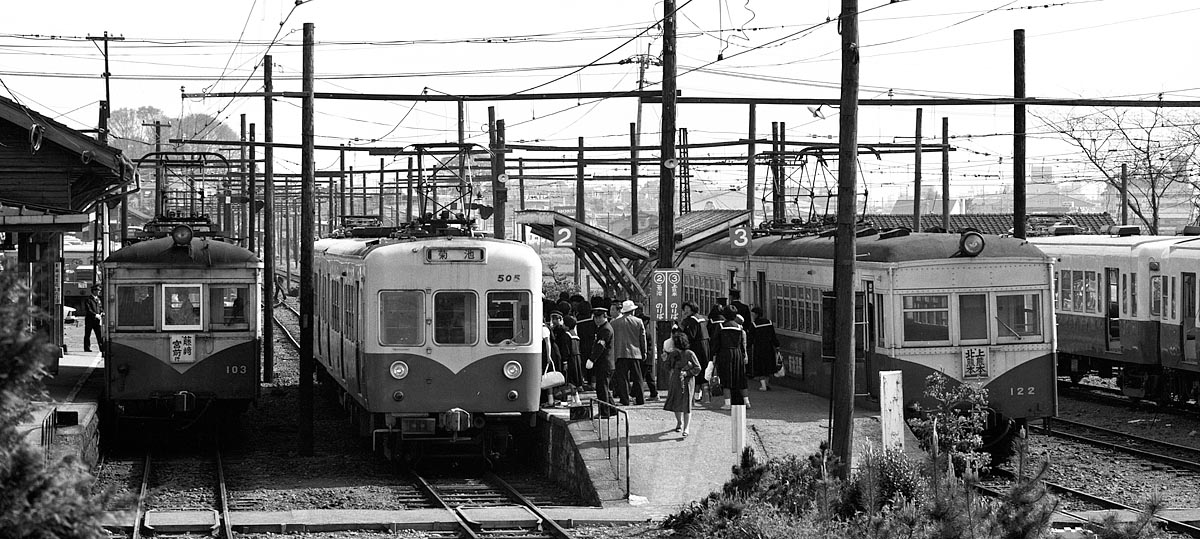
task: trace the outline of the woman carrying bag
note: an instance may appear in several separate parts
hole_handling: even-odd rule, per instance
[[[694,353],[689,349],[690,343],[682,329],[675,327],[673,331],[671,342],[672,346],[670,350],[664,350],[664,360],[669,370],[668,378],[669,382],[668,393],[664,409],[675,413],[677,424],[674,430],[678,432],[682,431],[682,436],[686,438],[689,434],[690,419],[692,408],[692,395],[695,389],[695,378],[702,373],[699,361]]]

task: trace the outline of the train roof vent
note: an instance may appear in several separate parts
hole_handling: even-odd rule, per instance
[[[879,234],[879,239],[887,239],[897,237],[901,237],[909,235],[912,231],[906,227],[898,227],[900,228],[895,228],[884,231]]]
[[[1115,236],[1122,237],[1136,235],[1140,235],[1140,228],[1135,225],[1113,225],[1109,227],[1109,234]],[[1196,235],[1200,234],[1200,228],[1193,234],[1186,234],[1186,228],[1192,228],[1190,227],[1185,227],[1185,235]]]
[[[1079,234],[1080,230],[1078,226],[1070,224],[1057,224],[1049,227],[1050,235],[1074,235]]]
[[[1185,236],[1200,236],[1200,225],[1186,225],[1179,234]]]

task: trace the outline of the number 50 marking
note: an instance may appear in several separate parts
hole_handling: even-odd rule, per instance
[[[572,248],[576,247],[576,232],[573,227],[561,226],[556,226],[554,229],[554,247]]]

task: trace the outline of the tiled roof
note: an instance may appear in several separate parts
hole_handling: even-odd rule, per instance
[[[1108,213],[1072,213],[1068,214],[1029,214],[1026,219],[1026,235],[1038,235],[1048,226],[1058,223],[1069,223],[1079,226],[1082,233],[1096,234],[1105,232],[1115,222]],[[955,232],[968,228],[972,228],[986,234],[1010,234],[1013,227],[1013,213],[996,213],[992,214],[950,214],[950,231]],[[912,228],[912,215],[898,215],[872,214],[864,218],[880,230],[903,227]],[[942,216],[938,214],[931,215],[926,214],[921,216],[921,231],[942,226]]]

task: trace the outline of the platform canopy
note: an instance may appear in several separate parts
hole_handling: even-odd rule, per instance
[[[652,270],[657,264],[658,231],[656,226],[627,239],[552,210],[518,210],[516,214],[516,223],[528,226],[537,235],[551,241],[560,246],[570,246],[586,269],[608,290],[623,290],[628,297],[638,300],[647,299],[645,288]],[[675,223],[677,237],[675,258],[672,262],[676,268],[685,255],[713,241],[726,238],[729,228],[749,223],[749,210],[699,210],[676,216]]]
[[[21,204],[68,212],[87,213],[99,202],[109,199],[115,200],[124,190],[135,188],[136,169],[120,150],[109,146],[79,131],[70,128],[18,102],[0,96],[0,191],[6,200]]]
[[[10,199],[0,198],[0,231],[11,232],[75,232],[83,230],[90,222],[88,214],[23,203]]]

